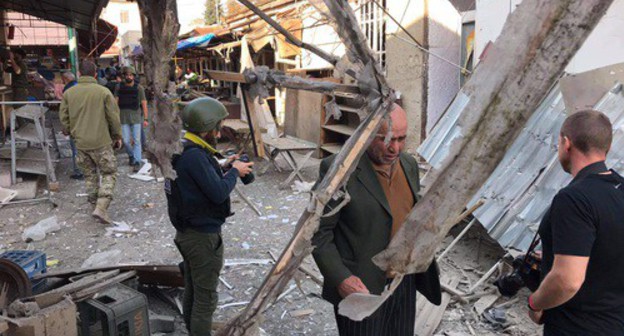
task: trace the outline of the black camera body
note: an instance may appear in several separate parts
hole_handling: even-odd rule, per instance
[[[250,173],[241,178],[242,183],[245,185],[249,184],[255,181],[255,177],[252,171]],[[251,162],[251,161],[248,155],[246,154],[241,154],[238,160],[246,163]]]
[[[513,270],[510,274],[504,275],[498,278],[494,283],[503,297],[504,296],[509,297],[515,296],[521,288],[526,287],[533,292],[539,287],[541,279],[541,270],[540,272],[541,258],[531,250],[525,255],[517,257],[512,261]]]
[[[241,182],[245,185],[249,184],[255,181],[255,177],[253,173],[250,173],[245,176],[241,178]],[[246,154],[241,154],[237,160],[243,162],[247,163],[251,161],[248,155]],[[236,150],[230,149],[225,152],[225,157],[229,157],[237,154]]]

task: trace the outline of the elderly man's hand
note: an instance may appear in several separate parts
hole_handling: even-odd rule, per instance
[[[359,293],[368,294],[370,293],[366,286],[363,283],[359,277],[352,275],[343,281],[338,287],[338,291],[342,298],[345,298],[351,294],[355,293]]]

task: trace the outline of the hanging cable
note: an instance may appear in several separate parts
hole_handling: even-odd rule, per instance
[[[447,63],[456,67],[467,74],[471,74],[472,72],[458,64],[456,64],[430,51],[422,46],[409,31],[402,26],[385,8],[379,4],[377,0],[370,0],[382,10],[391,20],[397,24],[399,28],[409,36],[412,41],[403,38],[395,34],[393,34],[395,37],[409,44],[414,46],[422,51],[439,59]]]

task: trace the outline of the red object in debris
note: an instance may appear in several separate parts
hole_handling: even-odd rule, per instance
[[[7,39],[12,40],[14,39],[15,33],[15,26],[13,25],[9,25],[8,28]]]

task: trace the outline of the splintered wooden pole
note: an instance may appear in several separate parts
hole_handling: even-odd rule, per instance
[[[362,45],[348,51],[353,62],[360,62],[360,69],[367,69],[357,74],[358,84],[367,91],[367,102],[366,109],[368,113],[354,133],[347,141],[319,185],[310,205],[305,209],[299,220],[293,236],[278,260],[265,279],[261,287],[244,311],[220,330],[217,335],[243,336],[255,334],[263,312],[279,295],[296,272],[303,260],[312,250],[311,239],[319,224],[319,220],[325,206],[336,192],[345,184],[376,133],[395,99],[394,93],[387,85],[365,40],[347,0],[327,0],[326,2],[333,16],[337,18],[336,24],[338,33],[343,43],[348,46],[354,43]]]
[[[548,91],[610,5],[612,0],[532,0],[523,2],[509,17],[502,32],[485,59],[459,94],[467,97],[469,101],[460,118],[461,134],[451,145],[445,161],[433,171],[432,182],[422,199],[416,204],[405,223],[391,242],[388,248],[373,259],[380,268],[405,274],[425,271],[433,259],[436,250],[465,206],[487,179],[503,157],[508,147],[516,137]]]
[[[171,165],[171,157],[181,150],[180,140],[181,128],[181,122],[171,99],[165,93],[169,83],[169,62],[175,54],[179,29],[176,0],[137,0],[141,17],[141,22],[143,35],[141,42],[144,53],[144,69],[148,91],[152,93],[154,98],[151,108],[152,114],[148,135],[148,157],[151,162],[160,168],[163,175],[170,178],[175,177],[175,172]]]
[[[242,90],[242,95],[244,107],[249,127],[255,154],[257,157],[261,158],[265,156],[265,150],[262,138],[262,134],[260,128],[259,129],[258,111],[256,111],[254,97],[251,96],[247,88],[243,87]]]

